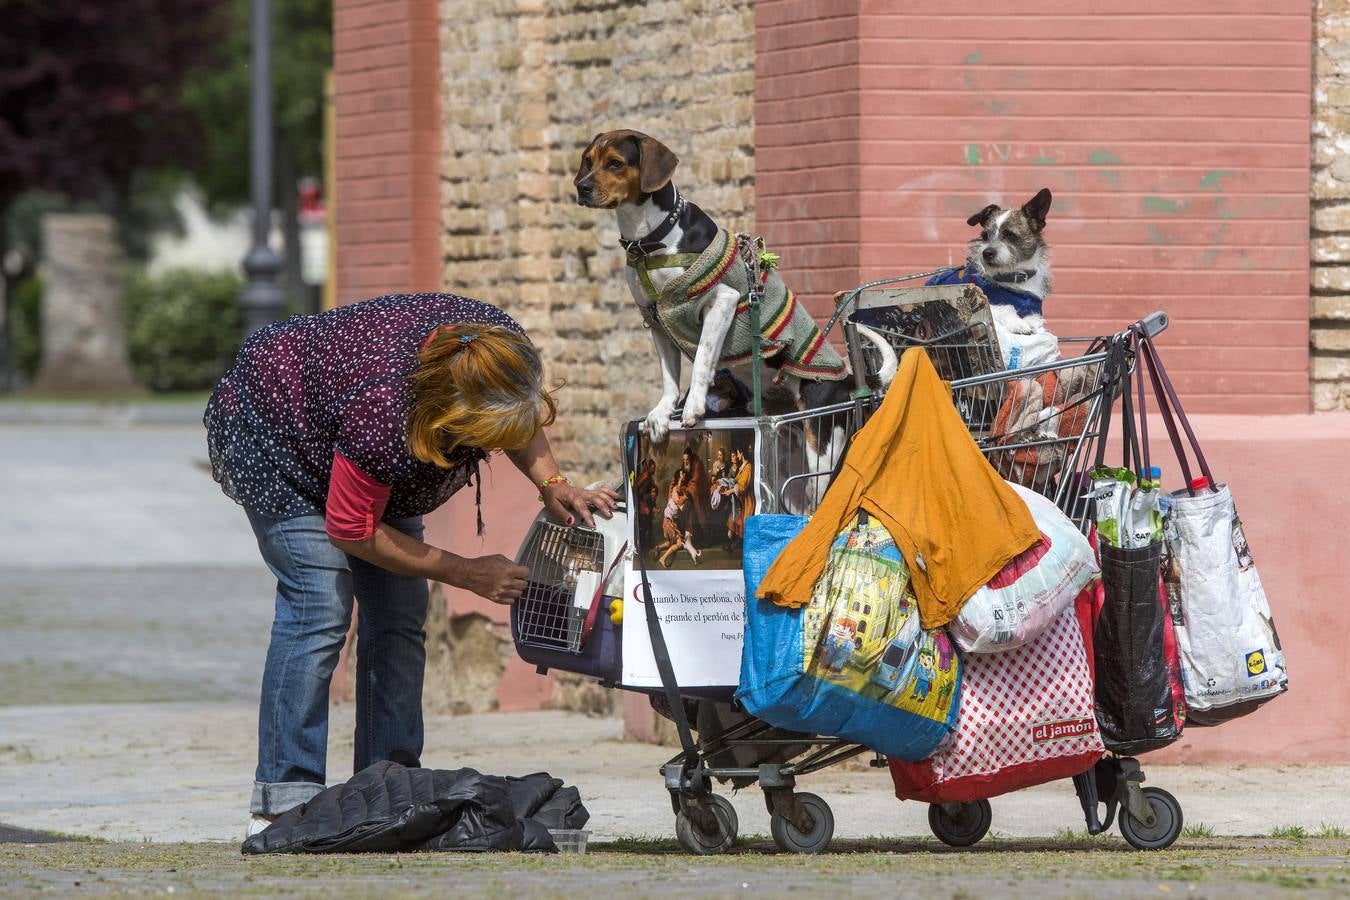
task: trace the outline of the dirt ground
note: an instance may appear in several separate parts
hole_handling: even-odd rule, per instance
[[[728,855],[708,859],[682,855],[671,842],[623,841],[593,846],[585,856],[427,854],[243,857],[232,844],[57,843],[0,845],[0,896],[210,896],[417,897],[453,893],[503,897],[654,896],[910,896],[928,899],[1009,897],[1064,898],[1203,897],[1220,898],[1343,897],[1350,893],[1350,839],[1184,838],[1170,851],[1148,853],[1130,850],[1119,838],[1064,837],[1046,840],[988,839],[973,849],[951,850],[930,839],[840,841],[827,856],[782,855],[763,837],[750,837]]]

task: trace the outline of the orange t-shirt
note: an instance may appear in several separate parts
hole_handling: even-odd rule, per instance
[[[1025,504],[986,461],[952,402],[949,387],[942,382],[925,352],[916,348],[908,350],[882,404],[848,448],[841,470],[803,531],[781,553],[762,580],[757,596],[787,607],[809,604],[815,580],[825,568],[830,544],[860,507],[879,520],[895,540],[910,569],[923,628],[937,628],[956,616],[964,602],[1012,559],[1038,542],[1041,536]]]

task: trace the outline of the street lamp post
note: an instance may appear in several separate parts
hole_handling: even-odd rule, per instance
[[[283,293],[276,280],[283,265],[282,257],[270,246],[273,145],[272,138],[270,23],[270,0],[252,0],[251,21],[252,58],[251,89],[251,189],[254,212],[253,242],[242,263],[248,279],[240,297],[245,323],[245,334],[250,334],[280,317],[283,304]]]

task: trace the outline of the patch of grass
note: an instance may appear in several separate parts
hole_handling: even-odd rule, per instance
[[[663,853],[680,851],[678,841],[674,838],[655,838],[638,835],[622,835],[613,840],[601,842],[588,842],[587,852],[648,853]]]
[[[1315,837],[1322,839],[1345,839],[1350,838],[1350,830],[1341,826],[1323,822],[1314,834]]]
[[[1089,840],[1083,831],[1066,830],[1057,839],[1028,838],[957,850],[943,847],[930,838],[841,839],[822,857],[778,853],[762,835],[746,836],[747,844],[719,857],[693,857],[673,849],[674,841],[636,837],[594,843],[586,856],[430,853],[242,857],[236,844],[90,844],[0,845],[0,867],[11,884],[67,895],[73,878],[100,887],[100,896],[188,895],[303,895],[335,900],[382,895],[459,893],[501,897],[551,897],[585,894],[636,898],[668,893],[703,897],[752,892],[779,896],[788,883],[796,893],[833,896],[850,894],[892,896],[900,879],[918,895],[978,897],[1057,894],[1067,882],[1076,885],[1078,894],[1111,897],[1156,895],[1157,885],[1185,883],[1213,887],[1208,896],[1252,893],[1250,884],[1317,889],[1336,896],[1350,896],[1350,876],[1342,862],[1350,848],[1348,841],[1286,843],[1264,838],[1221,837],[1202,846],[1179,846],[1160,854],[1138,853],[1114,835]],[[1092,891],[1090,882],[1116,882]]]
[[[1087,847],[1096,845],[1098,841],[1097,837],[1090,834],[1085,831],[1071,828],[1064,827],[1056,830],[1052,840],[1053,844],[1057,847]]]
[[[1202,823],[1192,823],[1184,826],[1179,835],[1183,838],[1211,838],[1215,837],[1215,833],[1212,827]]]
[[[1287,825],[1274,827],[1270,833],[1271,838],[1294,840],[1300,840],[1308,838],[1308,831],[1301,825]]]

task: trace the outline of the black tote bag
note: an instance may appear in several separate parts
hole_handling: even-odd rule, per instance
[[[1119,755],[1134,755],[1168,746],[1180,738],[1184,726],[1185,708],[1175,636],[1164,598],[1160,574],[1163,545],[1161,540],[1139,548],[1118,548],[1099,541],[1099,556],[1103,585],[1103,601],[1094,618],[1093,643],[1097,721],[1107,749]],[[1122,383],[1122,443],[1126,458],[1124,466],[1148,472],[1139,447],[1124,357],[1125,338],[1121,337],[1113,348]],[[1097,450],[1097,467],[1103,462],[1110,415],[1108,410]],[[1141,417],[1143,412],[1142,374],[1136,365]]]

